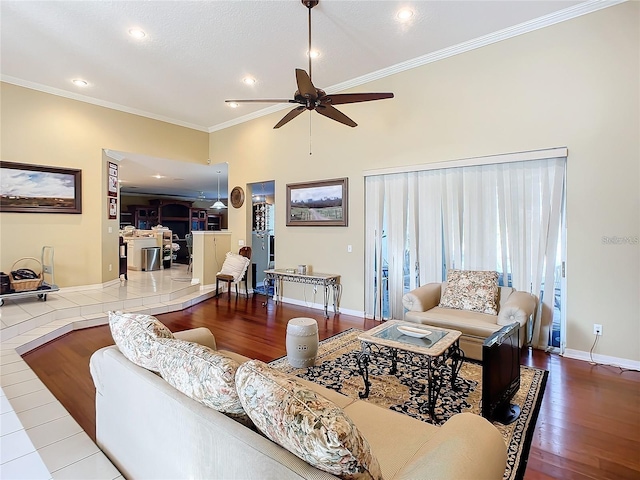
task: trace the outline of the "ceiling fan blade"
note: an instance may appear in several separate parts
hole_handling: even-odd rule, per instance
[[[316,100],[318,96],[317,90],[312,83],[310,78],[306,71],[300,69],[296,69],[296,79],[299,93],[302,97],[313,99],[311,100]]]
[[[294,100],[288,99],[247,99],[243,100],[225,100],[225,103],[299,103]]]
[[[330,105],[318,105],[315,110],[320,114],[327,117],[346,125],[352,127],[356,127],[358,123],[356,123],[344,114]]]
[[[298,106],[300,107],[297,107],[292,110],[279,121],[273,128],[276,129],[281,127],[296,117],[300,114],[305,110],[306,110],[306,107],[302,106]]]
[[[323,99],[323,103],[327,103],[334,105],[354,103],[371,101],[391,98],[395,98],[393,93],[354,93],[352,94],[336,94],[328,95]]]

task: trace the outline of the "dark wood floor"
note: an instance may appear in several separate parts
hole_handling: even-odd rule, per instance
[[[525,479],[561,478],[566,479],[640,479],[640,372],[630,371],[622,372],[616,367],[598,366],[537,351],[526,351],[522,363],[546,369],[550,372],[532,443]],[[183,311],[158,316],[173,332],[203,326],[209,328],[214,334],[219,348],[233,351],[268,362],[285,354],[286,323],[291,318],[305,315],[318,320],[320,340],[350,328],[368,329],[378,324],[373,321],[341,314],[326,320],[319,311],[288,305],[261,307],[265,297],[258,296],[248,299],[222,296],[202,303]],[[34,371],[88,434],[95,439],[95,391],[89,372],[88,361],[93,351],[113,343],[108,326],[72,332],[23,356]]]

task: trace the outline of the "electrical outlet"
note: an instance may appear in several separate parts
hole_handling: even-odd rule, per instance
[[[600,324],[594,324],[593,329],[594,336],[595,335],[602,335],[602,325]]]
[[[352,245],[348,245],[347,248],[347,252],[350,253],[352,252]]]
[[[112,264],[109,264],[108,266],[108,270],[111,271],[112,271]]]

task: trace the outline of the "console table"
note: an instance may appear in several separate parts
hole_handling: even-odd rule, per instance
[[[329,294],[331,289],[333,296],[333,303],[334,313],[338,313],[338,300],[341,286],[339,282],[340,276],[335,274],[316,273],[306,274],[301,274],[288,272],[284,269],[272,269],[264,271],[265,275],[265,285],[274,284],[274,300],[276,303],[282,298],[283,282],[287,282],[317,285],[322,285],[324,292],[324,314],[325,318],[329,318],[328,310]],[[264,305],[265,307],[268,302],[268,296]]]

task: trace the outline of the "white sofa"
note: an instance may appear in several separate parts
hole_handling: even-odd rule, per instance
[[[529,293],[516,290],[510,287],[499,287],[498,300],[498,314],[494,315],[459,309],[447,308],[439,306],[441,297],[447,286],[447,282],[440,283],[428,283],[409,292],[403,296],[403,305],[406,309],[404,320],[461,331],[460,346],[467,358],[482,360],[482,345],[486,339],[504,326],[516,322],[520,323],[520,347],[530,340],[531,333],[532,319],[535,315],[537,300],[535,296]]]
[[[127,479],[175,479],[184,478],[207,479],[333,479],[337,477],[315,468],[255,431],[188,397],[172,387],[158,375],[128,361],[115,345],[96,351],[89,362],[96,389],[96,442]],[[378,460],[385,479],[502,479],[506,461],[506,446],[499,431],[482,417],[468,413],[455,415],[442,426],[437,427],[364,401],[352,399],[312,383],[297,379],[342,408],[365,437]],[[201,328],[174,334],[176,338],[193,341],[215,349],[215,340],[209,330]],[[223,352],[241,363],[249,359],[231,352]]]

